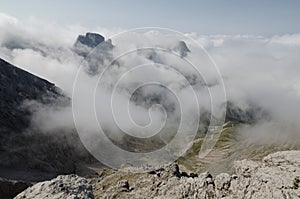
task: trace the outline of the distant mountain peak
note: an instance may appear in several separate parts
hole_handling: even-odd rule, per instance
[[[74,45],[73,50],[74,52],[83,57],[86,58],[94,48],[98,47],[99,51],[101,48],[101,52],[104,54],[106,54],[114,47],[112,43],[111,39],[107,39],[105,42],[105,38],[101,35],[97,33],[94,33],[88,32],[84,35],[79,35]]]
[[[186,57],[189,52],[191,52],[190,49],[189,49],[184,41],[179,41],[175,47],[174,50],[179,53],[181,57]]]
[[[84,45],[91,48],[94,48],[105,40],[105,38],[101,35],[97,33],[94,33],[88,32],[84,35],[79,35],[76,41],[75,46],[77,46],[81,44],[82,45]]]

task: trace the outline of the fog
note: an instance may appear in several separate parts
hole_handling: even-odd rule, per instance
[[[48,132],[55,128],[74,128],[75,124],[83,139],[92,144],[97,140],[90,139],[99,134],[99,126],[118,142],[122,131],[134,137],[149,138],[159,132],[160,139],[165,143],[169,142],[178,130],[182,146],[187,146],[198,131],[204,131],[199,122],[201,113],[211,112],[212,108],[217,109],[212,117],[217,118],[222,118],[222,110],[225,102],[230,101],[242,109],[249,109],[254,105],[268,113],[268,117],[264,118],[249,126],[239,130],[249,137],[273,141],[293,138],[300,136],[299,110],[300,92],[300,55],[300,34],[275,35],[270,37],[247,35],[201,35],[194,33],[187,33],[183,35],[178,33],[170,34],[168,30],[154,31],[147,29],[142,31],[110,30],[105,28],[97,27],[91,30],[81,26],[61,26],[57,24],[46,24],[35,19],[24,21],[0,13],[0,57],[23,69],[54,83],[63,90],[66,96],[72,97],[72,107],[60,108],[40,106],[32,119],[33,124]],[[88,32],[96,32],[111,40],[114,47],[106,50],[104,44],[99,46],[89,54],[88,58],[78,55],[74,49],[74,44],[78,35]],[[184,56],[177,45],[183,40],[190,51]],[[186,59],[197,65],[197,70],[189,64]],[[197,44],[207,49],[208,55]],[[222,93],[224,81],[226,96]],[[217,70],[220,69],[220,77]],[[162,135],[167,132],[167,136]]]

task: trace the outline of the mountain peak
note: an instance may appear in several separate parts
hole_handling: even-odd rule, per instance
[[[175,47],[174,50],[179,53],[181,57],[186,57],[189,52],[191,52],[190,49],[189,49],[184,41],[179,41]]]
[[[75,46],[79,45],[79,44],[87,46],[91,48],[94,48],[105,40],[105,38],[101,35],[97,33],[94,33],[88,32],[84,35],[79,35],[76,41]]]

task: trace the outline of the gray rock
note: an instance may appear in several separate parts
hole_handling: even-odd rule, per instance
[[[56,178],[49,181],[42,182],[38,183],[33,186],[28,188],[24,191],[16,196],[15,199],[25,198],[36,199],[92,199],[94,198],[92,186],[87,179],[80,177],[76,175],[64,175],[66,176],[61,175]]]
[[[76,41],[75,46],[77,46],[81,44],[82,45],[83,45],[87,46],[91,48],[95,48],[98,45],[104,41],[104,37],[99,34],[95,33],[91,33],[89,32],[84,35],[79,35]]]
[[[229,195],[229,193],[228,191],[231,184],[231,176],[229,174],[225,173],[220,173],[222,174],[217,175],[214,182],[215,182],[216,189],[215,192],[216,190],[216,195],[220,196],[221,197],[225,197]]]
[[[114,47],[110,38],[105,41],[105,38],[99,34],[95,33],[91,33],[89,32],[85,34],[87,35],[79,35],[72,49],[75,53],[84,58],[87,62],[87,66],[85,66],[85,70],[89,75],[93,76],[99,73],[102,68],[99,66],[103,65],[106,60],[111,61],[113,60],[111,53],[111,51]]]
[[[210,173],[206,172],[192,178],[187,175],[174,176],[174,171],[178,174],[182,174],[179,167],[175,164],[167,166],[162,169],[153,172],[143,173],[116,171],[112,171],[106,170],[107,174],[99,179],[95,177],[92,181],[94,189],[86,179],[74,175],[64,176],[59,176],[53,180],[39,183],[27,189],[15,198],[93,198],[95,194],[95,198],[200,198],[233,198],[237,199],[241,198],[264,198],[300,198],[300,168],[299,164],[300,158],[300,151],[285,151],[272,154],[265,157],[262,162],[257,162],[248,160],[236,161],[234,165],[234,174],[221,173],[214,178]],[[159,171],[160,175],[156,175]]]
[[[279,152],[269,155],[264,158],[262,162],[257,162],[244,160],[235,162],[234,168],[238,177],[231,181],[231,185],[230,190],[233,196],[237,198],[300,198],[300,190],[298,186],[299,182],[300,170],[299,164],[300,158],[300,151],[285,151],[283,152]]]
[[[238,198],[256,198],[300,198],[300,167],[299,163],[300,159],[300,151],[285,151],[272,154],[265,157],[262,162],[258,162],[247,160],[236,161],[234,164],[234,174],[230,175],[226,173],[221,173],[214,178],[209,172],[200,174],[196,177],[192,178],[187,175],[180,175],[180,177],[175,177],[174,172],[179,175],[184,172],[180,172],[180,165],[173,164],[159,171],[161,175],[156,175],[158,171],[143,173],[132,173],[117,171],[94,183],[96,197],[103,198],[169,198]],[[115,186],[119,180],[120,182],[119,186]],[[130,191],[123,191],[128,189],[130,183]]]

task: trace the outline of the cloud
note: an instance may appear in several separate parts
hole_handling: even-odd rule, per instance
[[[254,104],[266,111],[271,115],[273,125],[259,124],[246,132],[256,136],[271,136],[275,128],[277,133],[280,126],[292,125],[294,128],[286,128],[282,135],[293,135],[300,130],[299,120],[300,82],[299,75],[300,51],[299,34],[290,34],[279,36],[268,37],[245,35],[198,35],[194,33],[186,34],[204,47],[213,59],[219,68],[226,87],[227,99],[245,110]],[[72,26],[63,27],[57,24],[45,24],[37,20],[21,21],[4,14],[0,14],[0,46],[0,56],[20,67],[57,84],[71,97],[74,80],[80,66],[88,64],[83,58],[75,53],[72,49],[78,35],[89,31],[86,27]],[[120,58],[103,76],[103,84],[106,88],[100,88],[95,96],[100,98],[98,115],[109,112],[109,106],[103,104],[111,94],[106,93],[121,77],[123,73],[131,69],[131,67],[143,64],[151,64],[157,71],[143,69],[144,72],[131,73],[120,83],[117,103],[121,106],[130,101],[129,93],[137,84],[147,80],[160,82],[173,88],[182,100],[181,105],[188,109],[190,122],[194,122],[195,117],[198,113],[194,111],[194,105],[191,101],[193,94],[187,89],[190,84],[196,90],[196,94],[201,110],[210,110],[210,103],[207,85],[217,94],[218,80],[213,72],[213,67],[203,52],[199,52],[200,57],[195,57],[188,55],[190,60],[202,66],[201,71],[206,75],[204,79],[187,63],[171,54],[157,50],[141,50]],[[169,35],[165,37],[164,33],[150,31],[141,33],[137,31],[113,38],[112,42],[115,47],[110,53],[111,57],[116,57],[128,49],[134,49],[144,46],[154,46],[167,49],[172,53],[180,39],[175,35]],[[148,96],[150,100],[142,109],[138,102],[133,103],[131,113],[137,124],[148,124],[151,118],[151,114],[157,118],[164,118],[165,111],[155,107],[149,117],[148,107],[158,102],[169,108],[175,106],[172,117],[170,122],[175,124],[178,118],[178,106],[171,95],[157,100],[154,94],[159,94],[161,88],[152,86],[151,90],[139,90],[144,96],[149,91]],[[100,73],[104,71],[105,64],[109,64],[111,60],[107,56],[98,67],[98,75],[93,76],[83,73],[78,86],[82,94],[77,108],[82,114],[79,123],[83,129],[93,130],[99,128],[91,122],[89,115],[94,113],[89,112],[93,107],[93,102],[83,96],[90,95]],[[51,113],[52,117],[45,116],[39,118],[49,118],[42,121],[38,120],[40,124],[44,124],[47,129],[56,125],[68,118],[67,125],[73,125],[69,107],[65,111],[59,111],[60,117],[56,117],[53,111],[40,110],[44,113]],[[141,128],[136,128],[136,123],[128,124],[127,114],[119,112],[120,125],[126,130],[134,134],[139,132]],[[103,117],[105,128],[115,131],[119,131],[111,116]],[[101,28],[94,28],[91,32],[98,32],[106,37],[110,37],[121,30],[112,30]],[[157,128],[161,125],[159,120],[153,120],[154,124],[150,129],[145,130],[146,134]],[[187,42],[190,51],[196,50],[192,44]],[[160,63],[168,63],[168,67],[162,67]],[[252,132],[260,129],[259,134]],[[141,97],[140,100],[148,100]],[[218,102],[220,106],[222,101]]]
[[[270,43],[273,44],[279,44],[293,46],[299,46],[300,44],[300,34],[286,34],[288,35],[279,36],[275,36],[271,38]]]

